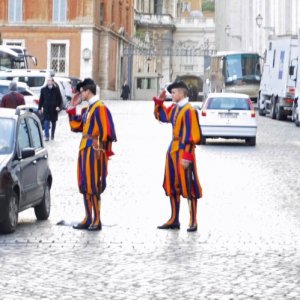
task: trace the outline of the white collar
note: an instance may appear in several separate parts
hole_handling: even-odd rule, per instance
[[[188,102],[189,104],[189,98],[187,97],[181,100],[181,101],[176,104],[181,108],[187,104]]]
[[[89,106],[91,106],[96,102],[100,99],[99,98],[98,95],[93,96],[91,99],[88,100]]]

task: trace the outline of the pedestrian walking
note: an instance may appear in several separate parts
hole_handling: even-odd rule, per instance
[[[23,95],[18,92],[17,91],[17,83],[13,81],[9,83],[9,93],[5,94],[3,97],[1,102],[0,103],[0,107],[7,108],[15,108],[20,105],[25,105],[25,100]]]
[[[58,114],[62,105],[62,97],[59,89],[54,83],[53,78],[47,78],[47,86],[41,89],[41,92],[39,102],[39,113],[43,113],[43,122],[45,134],[45,140],[49,142],[49,137],[50,123],[51,121],[51,138],[53,141],[55,135],[56,123],[58,119]]]
[[[112,142],[116,141],[116,135],[112,116],[108,108],[101,102],[96,94],[96,85],[92,79],[87,78],[82,82],[77,85],[77,93],[72,100],[70,108],[67,109],[71,130],[75,132],[82,132],[82,138],[80,143],[77,170],[79,190],[83,195],[85,210],[85,217],[83,221],[73,226],[74,229],[85,229],[92,231],[101,230],[102,226],[100,217],[101,195],[104,191],[106,187],[107,166],[109,157],[113,155],[112,148]],[[76,115],[76,107],[82,100],[81,99],[88,101],[88,108],[82,109],[81,115]]]
[[[124,81],[124,84],[122,86],[121,98],[124,100],[128,100],[129,98],[130,92],[130,88],[128,84],[127,85],[127,81]]]
[[[164,90],[159,97],[154,97],[155,107],[154,113],[157,120],[166,123],[171,123],[173,128],[172,140],[167,152],[166,156],[165,173],[163,186],[167,196],[170,196],[171,212],[171,218],[164,224],[157,227],[160,229],[180,229],[179,215],[180,203],[180,196],[188,199],[190,214],[190,220],[187,232],[197,231],[197,200],[202,197],[202,191],[197,172],[195,153],[196,144],[200,144],[200,127],[196,110],[190,104],[188,100],[188,89],[186,85],[183,81],[177,81],[168,86],[167,90],[171,93],[173,102],[172,106],[166,107],[164,103],[166,93]]]

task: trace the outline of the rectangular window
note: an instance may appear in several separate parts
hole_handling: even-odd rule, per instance
[[[21,39],[3,39],[3,44],[10,47],[17,46],[25,47],[25,40]]]
[[[69,40],[48,40],[48,69],[52,69],[56,74],[61,75],[68,76],[69,70],[69,44],[70,44]]]
[[[103,25],[104,23],[105,8],[104,3],[101,3],[100,6],[100,24]]]
[[[53,0],[53,22],[56,23],[65,23],[67,20],[67,0]]]
[[[9,0],[8,5],[8,21],[11,23],[18,23],[22,22],[23,18],[23,10],[22,8],[23,0]]]
[[[163,12],[163,1],[161,0],[154,0],[154,14],[162,14]]]
[[[51,47],[51,69],[58,73],[65,73],[66,67],[65,69],[66,51],[66,45],[64,44],[52,44]]]

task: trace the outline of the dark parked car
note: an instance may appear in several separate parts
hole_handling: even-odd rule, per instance
[[[16,109],[0,108],[0,233],[10,233],[15,230],[18,222],[18,213],[33,206],[38,220],[44,220],[48,219],[50,212],[50,190],[52,183],[52,177],[48,162],[48,153],[44,146],[43,142],[42,129],[40,121],[37,116],[33,113],[25,106],[20,106]]]

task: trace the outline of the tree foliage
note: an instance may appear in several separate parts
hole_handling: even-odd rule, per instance
[[[202,11],[209,11],[214,12],[215,10],[215,1],[213,0],[203,0],[202,5]]]

